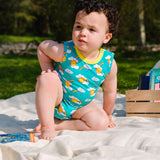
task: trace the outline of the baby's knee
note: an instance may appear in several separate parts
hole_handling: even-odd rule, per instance
[[[57,74],[50,72],[52,73],[45,73],[39,76],[37,80],[39,84],[44,86],[49,85],[56,84],[56,86],[59,82],[60,84],[60,80]]]
[[[108,121],[107,115],[106,117],[102,117],[99,119],[97,121],[93,127],[93,130],[106,130],[108,127],[109,119]]]

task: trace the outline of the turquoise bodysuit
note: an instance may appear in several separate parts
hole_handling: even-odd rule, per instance
[[[94,60],[89,60],[84,57],[75,46],[72,40],[68,42],[64,42],[64,56],[62,62],[57,63],[55,70],[59,73],[59,76],[62,82],[63,90],[63,99],[60,105],[56,106],[54,111],[54,115],[56,118],[63,119],[68,119],[72,117],[72,115],[77,109],[82,107],[90,103],[94,98],[98,89],[104,80],[110,72],[113,61],[114,53],[110,52],[105,49],[101,48],[99,56]]]

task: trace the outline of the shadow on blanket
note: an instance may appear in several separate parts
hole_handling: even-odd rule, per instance
[[[17,121],[16,116],[10,116],[2,114],[0,114],[0,130],[5,133],[11,133],[9,134],[15,133],[22,132],[20,133],[26,132],[26,130],[32,129],[33,131],[33,127],[34,128],[38,125],[39,121],[37,120],[32,120],[24,121],[18,120]],[[4,121],[5,119],[5,123]]]

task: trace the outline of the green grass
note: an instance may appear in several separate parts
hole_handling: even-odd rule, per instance
[[[35,90],[36,78],[40,73],[41,71],[37,58],[37,56],[33,55],[20,56],[16,55],[1,55],[0,58],[0,99],[4,99],[20,94],[33,91]],[[115,56],[116,61],[118,66],[118,93],[122,93],[125,94],[125,90],[134,89],[137,87],[138,83],[139,75],[142,74],[146,74],[155,64],[160,58],[160,52],[127,52],[127,56],[126,54],[124,58],[123,52],[117,52]],[[135,54],[133,59],[130,55],[134,56],[132,55]]]
[[[140,52],[127,52],[127,54],[125,54],[125,58],[123,54],[121,53],[116,53],[115,58],[117,63],[118,69],[118,92],[124,94],[126,90],[133,89],[137,88],[139,79],[139,75],[148,73],[149,70],[155,65],[158,60],[160,60],[160,52],[142,52],[138,51]],[[132,58],[130,57],[133,56]],[[134,53],[134,57],[133,55]]]
[[[39,37],[33,36],[35,37],[31,36],[20,36],[6,35],[0,35],[0,44],[7,43],[12,43],[10,42],[14,43],[25,42],[26,43],[30,41],[35,40],[40,43],[42,41],[48,39],[53,39],[53,37],[48,38],[50,37]]]
[[[0,99],[5,99],[13,96],[19,94],[27,92],[34,91],[35,90],[36,78],[40,73],[41,72],[39,64],[36,56],[21,56],[13,55],[8,56],[2,55],[4,56],[0,56]]]

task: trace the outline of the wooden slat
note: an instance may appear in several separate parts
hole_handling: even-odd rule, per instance
[[[151,102],[126,102],[126,112],[129,113],[158,113],[156,112],[160,113],[160,102],[155,103]]]
[[[145,101],[156,100],[160,100],[160,90],[129,90],[127,91],[126,92],[126,101]]]
[[[126,117],[134,116],[141,117],[149,117],[160,118],[160,114],[126,114]]]

